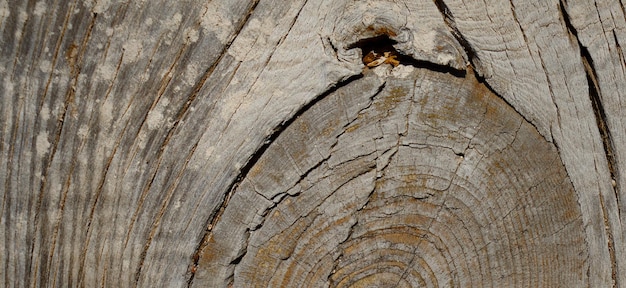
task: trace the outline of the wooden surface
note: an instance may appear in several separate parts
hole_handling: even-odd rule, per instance
[[[257,0],[173,1],[32,1],[0,0],[0,193],[2,197],[0,231],[0,287],[165,287],[332,286],[591,287],[622,287],[626,285],[626,214],[626,171],[626,61],[626,7],[622,0],[352,1],[319,0],[273,1]],[[361,58],[371,49],[395,58],[368,69]]]

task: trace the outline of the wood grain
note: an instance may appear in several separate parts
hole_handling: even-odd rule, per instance
[[[626,9],[623,1],[602,0],[368,1],[329,0],[97,1],[32,1],[0,0],[0,264],[0,287],[130,287],[228,285],[344,286],[369,284],[415,286],[567,286],[620,287],[626,284],[625,206],[626,112],[622,99],[626,90]],[[362,61],[367,45],[392,50],[402,65],[366,69]]]
[[[234,286],[274,287],[327,286],[350,287],[425,286],[429,287],[586,286],[587,253],[582,218],[576,195],[555,148],[511,108],[470,75],[466,79],[415,68],[408,76],[386,78],[383,89],[375,94],[367,93],[380,79],[372,72],[329,95],[302,114],[272,143],[236,189],[220,220],[213,229],[199,266],[200,271],[195,280],[198,286]],[[355,114],[353,106],[363,107]]]

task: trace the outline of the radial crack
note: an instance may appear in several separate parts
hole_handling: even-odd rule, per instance
[[[192,284],[202,251],[208,244],[208,242],[211,237],[213,227],[216,225],[240,183],[245,179],[248,174],[274,141],[298,118],[316,104],[327,96],[334,93],[339,89],[358,79],[362,78],[363,74],[357,74],[349,77],[344,80],[337,83],[326,91],[320,94],[296,112],[293,116],[276,127],[273,130],[262,143],[262,144],[250,157],[240,171],[238,175],[225,191],[227,191],[217,212],[209,216],[207,220],[206,230],[204,235],[198,245],[192,257],[192,262],[189,269],[191,275],[187,283],[190,288]]]

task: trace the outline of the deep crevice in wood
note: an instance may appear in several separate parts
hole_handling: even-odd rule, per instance
[[[228,264],[232,265],[236,265],[240,263],[243,258],[247,253],[247,249],[244,249],[240,255],[239,255]],[[231,277],[233,276],[232,274]]]
[[[458,42],[464,49],[468,57],[470,64],[475,67],[474,62],[480,61],[476,53],[476,52],[458,29],[453,15],[450,10],[445,3],[441,0],[433,0],[434,3],[443,17],[446,25],[447,25]]]
[[[623,3],[626,3],[622,0],[619,0],[620,5],[617,6],[620,6],[622,11],[623,15],[626,15],[626,4]]]
[[[485,77],[479,74],[474,67],[477,67],[476,62],[481,62],[476,52],[469,42],[458,29],[452,13],[443,0],[433,0],[434,3],[443,17],[445,23],[451,31],[452,34],[464,50],[467,55],[469,60],[468,73],[472,73],[478,82],[486,86],[488,90],[504,101],[507,105],[515,110],[524,120],[535,128],[535,130],[540,131],[535,123],[526,118],[526,115],[522,114],[519,110],[500,94],[496,92],[486,80]],[[546,141],[551,142],[547,138]]]
[[[617,178],[619,170],[613,152],[614,149],[613,138],[607,124],[607,119],[604,107],[602,101],[602,97],[593,60],[589,51],[580,41],[577,32],[570,19],[566,9],[567,1],[561,0],[559,3],[559,7],[563,20],[571,38],[576,41],[580,51],[580,56],[585,72],[589,91],[589,95],[597,126],[601,137],[611,179],[615,183],[619,183]],[[617,272],[617,263],[614,249],[615,245],[614,241],[613,232],[609,224],[607,212],[602,194],[600,192],[600,203],[602,207],[605,229],[608,239],[608,248],[611,260],[613,287],[619,287]],[[613,190],[616,200],[617,213],[621,214],[619,208],[620,206],[619,187],[615,186]]]
[[[536,124],[531,121],[513,105],[504,97],[495,90],[489,83],[485,78],[480,75],[475,71],[469,67],[477,81],[483,85],[492,93],[502,100],[505,104],[516,112],[524,121],[532,126],[536,131],[540,131],[536,125]],[[557,149],[557,151],[560,151],[558,146],[556,142],[547,139],[543,136],[546,141],[554,145]],[[561,166],[562,164],[565,168],[565,164],[561,162]],[[464,156],[463,154],[458,156]]]
[[[572,25],[567,14],[563,1],[560,1],[560,8],[563,15],[563,19],[569,32],[577,42],[580,50],[582,63],[585,71],[589,89],[589,95],[596,121],[601,137],[608,164],[609,172],[612,180],[616,180],[619,175],[619,170],[615,159],[613,138],[607,124],[607,119],[605,110],[602,101],[602,97],[593,60],[588,49],[580,42],[575,29]],[[620,198],[616,191],[616,200],[619,208]],[[613,189],[617,191],[619,189]]]
[[[54,140],[51,145],[51,150],[49,153],[44,165],[45,167],[42,174],[35,212],[33,230],[27,234],[34,235],[38,235],[37,230],[40,223],[40,214],[44,195],[47,183],[47,178],[60,141],[68,108],[73,98],[74,92],[71,86],[66,94],[61,111],[54,133]],[[55,67],[68,25],[73,11],[76,5],[76,0],[69,7],[64,19],[60,34],[55,45],[55,50],[51,67]],[[33,258],[37,240],[35,237],[30,244],[30,258],[27,265],[29,272],[32,276],[33,262]],[[48,76],[45,86],[41,102],[42,104],[45,99],[54,75],[54,69],[52,69]],[[40,272],[39,277],[39,282],[43,286],[47,285],[47,276]],[[47,265],[51,265],[45,260],[41,265],[43,271],[49,270]],[[23,24],[25,28],[28,20],[26,20]],[[20,44],[25,37],[21,37]],[[16,71],[15,64],[13,71]],[[44,238],[45,234],[39,237]],[[47,241],[47,239],[39,240],[42,241]],[[33,266],[40,266],[39,263]],[[27,280],[30,281],[30,276]]]
[[[600,132],[609,166],[609,171],[613,180],[617,174],[618,176],[616,162],[614,158],[614,145],[612,141],[611,131],[608,129],[606,113],[601,98],[602,98],[599,85],[598,84],[598,79],[592,58],[588,49],[580,42],[575,29],[571,24],[562,2],[561,2],[560,7],[563,15],[564,21],[570,33],[577,42],[580,50],[582,63],[585,71],[589,89],[589,94],[596,120],[596,122]]]
[[[624,53],[622,48],[617,37],[615,30],[612,31],[612,32],[615,43],[618,56],[620,60],[620,64],[622,65],[623,72],[625,72],[626,74],[626,61],[624,57]]]
[[[252,15],[256,8],[260,0],[255,0],[252,3],[246,14],[240,22],[240,24],[234,32],[235,37],[232,38],[223,48],[215,62],[206,70],[201,80],[197,84],[192,93],[188,98],[186,104],[182,107],[177,116],[177,120],[180,121],[192,105],[204,84],[213,73],[217,66],[221,61],[228,50]],[[188,268],[189,278],[187,281],[187,287],[191,287],[199,262],[201,252],[206,246],[209,239],[212,228],[219,219],[230,198],[231,191],[235,185],[231,185],[227,191],[229,191],[223,200],[219,209],[208,217],[204,227],[206,227],[204,234],[193,253],[191,259],[191,263]],[[236,184],[242,179],[236,179]]]
[[[149,185],[142,194],[140,199],[143,199],[149,190],[158,172],[159,163],[162,156],[169,141],[191,105],[196,98],[204,84],[213,72],[218,64],[226,53],[227,50],[230,46],[231,42],[224,46],[219,56],[209,68],[205,72],[199,82],[196,83],[192,92],[189,96],[187,101],[183,104],[176,115],[176,119],[166,135],[162,143],[157,156],[158,161]],[[140,264],[136,273],[135,285],[138,285],[142,264],[147,255],[147,251],[150,247],[150,243],[158,228],[158,224],[164,213],[164,208],[174,192],[175,188],[171,188],[166,194],[165,200],[163,200],[161,212],[157,214],[153,223],[149,238],[144,246],[144,250],[141,254]],[[127,243],[133,226],[143,202],[143,200],[135,212],[126,238],[125,247]],[[159,91],[159,97],[154,101],[153,106],[154,107],[164,92],[171,79],[171,77]],[[184,45],[177,54],[176,59],[173,63],[177,63],[187,46],[188,45]],[[199,143],[196,142],[188,155],[186,163]],[[142,125],[147,120],[147,113],[143,120]],[[173,64],[168,72],[175,68]],[[151,106],[150,111],[153,110]],[[240,28],[244,26],[242,24]]]
[[[139,197],[138,203],[132,216],[124,243],[124,250],[128,242],[136,221],[142,208],[146,198],[159,171],[160,163],[167,144],[177,126],[176,122],[168,131],[160,145],[160,147],[155,158],[156,164],[151,172],[151,181],[145,185]],[[161,88],[158,89],[158,95],[149,108],[145,112],[138,125],[139,128],[136,130],[135,139],[138,139],[140,133],[146,122],[151,111],[156,107],[162,96],[172,77],[169,76],[172,72],[177,64],[186,47],[185,45],[179,50],[166,73],[163,77],[161,83]],[[137,280],[139,276],[142,264],[140,264],[136,273]],[[143,251],[140,255],[145,258],[145,254]],[[149,249],[149,243],[146,243],[147,247],[145,249]],[[152,241],[150,237],[147,241],[148,242]],[[143,263],[143,258],[141,258],[140,263]]]
[[[255,151],[241,169],[239,174],[231,184],[226,191],[228,191],[218,210],[215,214],[209,216],[206,230],[192,257],[193,262],[190,269],[191,275],[187,283],[189,288],[192,285],[202,252],[207,245],[212,233],[212,228],[216,225],[227,206],[230,199],[243,179],[245,179],[250,171],[273,142],[301,115],[327,96],[350,83],[363,77],[363,74],[357,74],[339,82],[323,93],[316,97],[300,109],[290,118],[275,128],[267,137],[260,148]]]
[[[390,39],[388,35],[382,34],[384,35],[379,35],[374,37],[362,39],[354,43],[351,44],[346,48],[351,49],[357,48],[361,48],[364,56],[371,51],[373,51],[381,54],[387,51],[395,51],[393,45],[397,44],[397,41]]]
[[[362,39],[347,46],[348,49],[352,49],[357,48],[361,49],[363,64],[369,67],[373,59],[367,59],[373,55],[377,55],[381,56],[387,54],[400,64],[418,68],[422,68],[442,73],[447,73],[460,78],[465,77],[467,71],[455,69],[449,66],[434,63],[429,61],[419,60],[404,54],[397,50],[394,46],[398,42],[390,38],[389,35],[384,34],[373,37]],[[391,65],[398,66],[393,64]]]
[[[248,232],[259,230],[264,225],[267,218],[265,216],[274,208],[280,204],[284,200],[289,197],[293,198],[301,195],[301,191],[291,194],[284,192],[276,195],[269,200],[265,195],[259,194],[260,195],[269,201],[274,203],[261,214],[264,218],[258,225],[247,231]],[[292,186],[297,186],[304,180],[314,171],[318,169],[328,161],[333,154],[330,154],[311,167],[300,176],[297,182]],[[383,82],[374,94],[369,97],[370,101],[369,105],[359,110],[359,112],[355,115],[360,115],[365,110],[371,107],[375,97],[381,93],[386,86],[386,82]],[[359,117],[356,117],[345,124],[342,132],[335,136],[336,142],[330,146],[330,150],[336,145],[338,140],[346,131],[345,130]],[[247,252],[247,244],[246,247],[242,255],[241,255],[231,262],[231,264],[238,264],[239,262]],[[309,108],[302,110],[301,114],[305,113]],[[290,123],[283,128],[286,129],[292,124]],[[351,160],[355,160],[364,156],[360,156]],[[361,175],[359,174],[351,179],[351,180]],[[361,77],[353,79],[358,81]],[[330,94],[338,89],[334,89],[332,92],[327,93]],[[294,121],[298,117],[293,117]],[[370,195],[375,191],[373,189]]]
[[[155,178],[158,173],[161,159],[165,151],[166,147],[177,128],[179,123],[185,115],[192,103],[196,98],[200,90],[206,81],[210,76],[227,51],[229,45],[225,45],[217,60],[206,70],[201,79],[195,86],[187,101],[180,108],[173,125],[169,130],[161,144],[156,157],[157,163],[150,182],[140,197],[141,201],[133,216],[131,225],[128,231],[125,243],[125,247],[129,240],[133,225],[135,221]],[[135,287],[139,283],[142,267],[152,240],[158,228],[158,224],[164,213],[163,208],[156,216],[149,234],[140,257],[140,263],[135,274]],[[170,77],[159,91],[159,97],[154,101],[152,106],[148,111],[152,111],[163,94],[171,79]],[[173,71],[175,64],[179,62],[178,60],[182,55],[187,47],[185,44],[180,50],[167,73]],[[175,189],[170,189],[166,194],[162,204],[162,208],[166,205]],[[148,116],[147,112],[141,125],[144,124]],[[197,147],[198,143],[197,141],[191,150],[192,151]],[[191,152],[188,157],[192,154]]]

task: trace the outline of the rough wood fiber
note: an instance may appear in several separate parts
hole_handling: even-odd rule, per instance
[[[600,1],[595,3],[586,1],[444,1],[454,17],[454,23],[476,54],[476,68],[490,86],[536,127],[546,139],[553,139],[580,198],[591,256],[590,275],[598,275],[592,278],[591,287],[603,287],[626,283],[626,273],[618,273],[617,267],[626,265],[625,233],[620,208],[624,205],[621,181],[624,177],[619,156],[624,152],[623,141],[615,141],[626,133],[621,122],[625,113],[619,97],[622,90],[616,85],[623,85],[626,68],[623,51],[625,15],[623,3],[614,1]],[[578,29],[591,26],[586,24],[596,23],[597,29],[582,30],[580,39]],[[606,86],[607,92],[603,94],[601,85]],[[601,73],[605,81],[596,80]],[[607,65],[594,65],[596,60]],[[610,29],[599,26],[616,27]]]
[[[299,286],[323,283],[341,286],[373,283],[410,286],[476,285],[481,286],[563,286],[620,287],[626,284],[625,205],[626,116],[624,107],[626,19],[624,1],[493,0],[481,1],[433,0],[407,1],[266,0],[160,1],[32,1],[0,0],[0,215],[0,286],[173,287],[252,282]],[[362,48],[378,44],[386,50],[392,44],[403,64],[392,70],[386,64],[363,75]]]
[[[267,149],[235,191],[221,219],[213,229],[195,279],[200,286],[225,287],[232,276],[232,287],[300,287],[304,286],[375,287],[479,287],[586,286],[587,254],[581,212],[572,186],[560,161],[557,150],[514,110],[470,76],[465,79],[446,74],[417,69],[400,78],[390,76],[381,91],[372,96],[369,87],[381,80],[372,72],[327,96],[297,118]],[[363,107],[356,111],[347,107]]]

